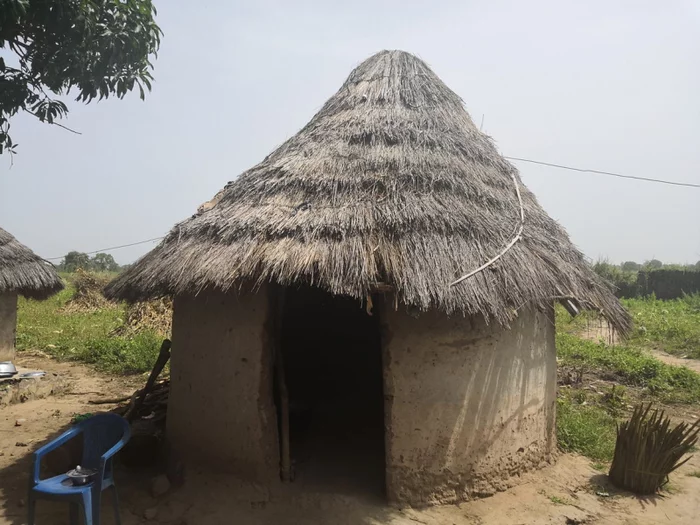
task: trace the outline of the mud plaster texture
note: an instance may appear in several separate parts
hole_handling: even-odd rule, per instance
[[[0,294],[0,362],[7,361],[13,361],[15,357],[15,342],[17,314],[17,294],[11,293]]]
[[[458,502],[504,490],[513,484],[513,477],[551,462],[555,453],[556,361],[552,313],[522,312],[509,331],[495,324],[487,325],[482,318],[449,317],[431,312],[414,317],[401,310],[387,309],[383,313],[383,327],[387,494],[390,502],[401,505],[422,506]]]
[[[167,418],[167,437],[172,451],[184,468],[205,466],[216,471],[231,473],[252,481],[266,481],[279,478],[279,460],[275,411],[272,396],[271,342],[268,336],[268,296],[263,292],[241,296],[213,292],[196,296],[176,296],[174,303],[171,368],[171,388]]]

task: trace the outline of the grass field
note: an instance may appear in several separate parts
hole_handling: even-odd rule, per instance
[[[557,423],[559,446],[565,450],[579,452],[597,461],[609,461],[612,457],[616,435],[616,422],[629,413],[628,405],[641,401],[649,401],[669,407],[689,408],[700,402],[700,375],[686,368],[668,365],[653,357],[650,350],[663,350],[670,353],[696,357],[700,355],[700,313],[698,309],[700,297],[696,295],[672,301],[661,301],[653,298],[624,300],[625,305],[634,317],[635,326],[629,338],[621,343],[614,345],[587,340],[577,335],[586,330],[587,324],[599,322],[595,314],[585,314],[572,319],[563,308],[557,307],[557,329],[556,340],[559,369],[573,370],[589,379],[604,380],[602,384],[613,384],[602,391],[596,386],[594,392],[587,388],[586,380],[576,388],[559,388]]]
[[[623,304],[630,312],[634,319],[635,327],[630,339],[629,343],[635,346],[643,348],[655,348],[671,354],[686,356],[700,359],[700,293],[679,299],[668,301],[663,301],[652,298],[622,300]]]
[[[27,300],[20,298],[18,310],[17,347],[19,351],[30,349],[39,350],[61,359],[76,360],[93,364],[102,370],[114,373],[138,373],[150,370],[157,355],[162,337],[155,333],[148,331],[122,336],[113,335],[113,331],[122,326],[124,322],[125,306],[120,304],[109,305],[98,310],[82,312],[64,312],[63,309],[75,290],[70,281],[65,290],[45,301]]]

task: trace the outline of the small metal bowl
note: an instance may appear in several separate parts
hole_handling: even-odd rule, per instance
[[[0,362],[0,377],[11,377],[17,374],[17,370],[15,366],[12,362],[6,361],[8,362]]]
[[[76,468],[71,470],[66,474],[71,481],[72,484],[76,486],[81,486],[89,484],[94,476],[96,475],[97,471],[93,469],[88,469],[78,466]]]

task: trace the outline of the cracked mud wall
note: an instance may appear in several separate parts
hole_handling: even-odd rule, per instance
[[[507,331],[494,323],[487,325],[481,317],[448,317],[435,312],[425,313],[416,318],[387,307],[383,313],[383,344],[387,471],[387,495],[391,502],[418,506],[461,501],[492,494],[511,485],[518,474],[551,461],[555,451],[556,361],[552,312],[523,311]]]
[[[15,345],[17,314],[17,294],[13,293],[0,293],[0,362],[7,361],[13,361],[15,357]]]
[[[174,306],[171,369],[171,386],[167,417],[167,437],[171,448],[186,468],[204,466],[219,471],[231,473],[252,481],[264,481],[279,478],[276,414],[272,397],[272,360],[269,324],[270,307],[266,290],[240,296],[233,293],[208,292],[196,296],[176,296]]]

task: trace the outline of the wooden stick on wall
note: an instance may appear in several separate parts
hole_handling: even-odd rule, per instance
[[[279,347],[276,356],[276,362],[278,389],[280,401],[280,417],[281,461],[280,465],[281,469],[281,477],[282,481],[291,481],[291,475],[290,439],[289,422],[289,399],[284,370],[284,366],[282,354]]]
[[[282,348],[282,329],[284,310],[284,296],[285,292],[284,288],[280,288],[278,294],[278,299],[275,332],[275,343],[274,347],[275,357],[275,373],[277,384],[280,404],[279,408],[280,412],[280,472],[282,481],[285,482],[291,481],[292,474],[291,469],[290,438],[289,415],[289,398],[285,375],[284,362]]]

